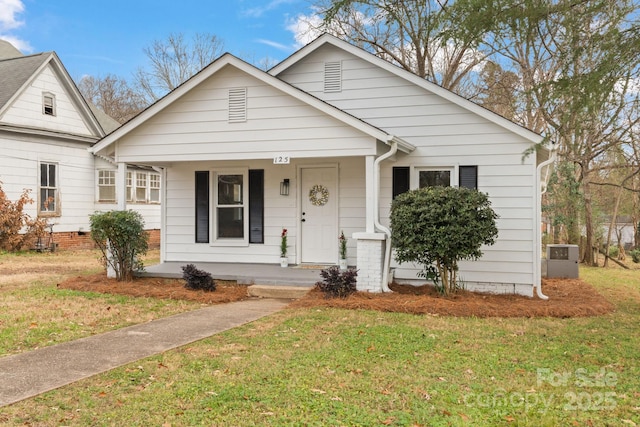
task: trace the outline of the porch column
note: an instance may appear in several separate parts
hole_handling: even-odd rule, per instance
[[[386,234],[382,233],[365,233],[354,233],[352,237],[357,240],[357,265],[358,273],[356,286],[358,291],[373,292],[378,293],[383,291],[382,282],[383,278],[384,258]]]
[[[375,204],[375,198],[374,194],[375,190],[375,184],[374,165],[375,157],[372,155],[365,157],[365,177],[366,181],[365,186],[365,208],[366,214],[365,218],[366,222],[366,227],[365,229],[366,233],[374,233],[375,231],[374,220],[376,213],[377,206]]]
[[[122,162],[118,162],[117,165],[118,167],[116,175],[116,190],[117,210],[126,210],[127,197],[126,190],[127,163]]]

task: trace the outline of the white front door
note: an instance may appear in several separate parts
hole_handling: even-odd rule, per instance
[[[336,263],[338,256],[338,220],[337,167],[310,167],[301,169],[301,228],[301,263],[332,264]]]

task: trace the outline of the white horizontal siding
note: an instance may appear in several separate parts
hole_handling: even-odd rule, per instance
[[[418,148],[410,156],[398,155],[395,160],[383,163],[381,174],[380,216],[383,224],[388,224],[391,200],[391,170],[392,166],[429,167],[452,167],[456,165],[478,165],[478,190],[488,193],[493,207],[500,217],[497,221],[499,233],[495,246],[484,248],[485,255],[480,261],[461,263],[461,276],[465,280],[480,282],[515,283],[532,284],[535,252],[533,248],[535,177],[534,157],[523,158],[523,154],[530,144],[521,137],[473,113],[370,63],[331,46],[323,46],[283,72],[278,77],[368,122],[404,139]],[[341,61],[343,69],[342,92],[323,93],[322,85],[324,61]],[[409,264],[396,269],[396,277],[413,278],[418,270]]]
[[[57,74],[49,64],[34,80],[32,84],[19,96],[0,119],[4,122],[23,126],[32,127],[79,135],[93,135],[87,127],[81,115],[72,101],[71,96],[61,84]],[[49,92],[55,96],[55,116],[43,115],[43,92]]]
[[[217,73],[133,131],[123,140],[119,142],[118,160],[131,162],[140,161],[155,162],[181,160],[188,161],[197,159],[270,158],[277,152],[288,152],[298,157],[350,156],[376,153],[372,138],[254,78],[247,75],[231,66]],[[228,123],[228,89],[233,87],[247,87],[247,121],[242,123]]]

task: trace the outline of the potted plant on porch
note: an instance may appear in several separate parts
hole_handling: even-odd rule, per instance
[[[344,233],[342,230],[341,233],[339,237],[339,266],[340,270],[346,270],[347,268],[347,240],[344,235]]]
[[[283,228],[281,235],[280,252],[280,263],[281,267],[288,267],[287,246],[287,229]]]

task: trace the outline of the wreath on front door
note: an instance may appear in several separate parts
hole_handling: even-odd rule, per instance
[[[309,192],[309,200],[313,206],[324,206],[328,202],[329,196],[329,192],[327,188],[322,185],[314,185]]]

